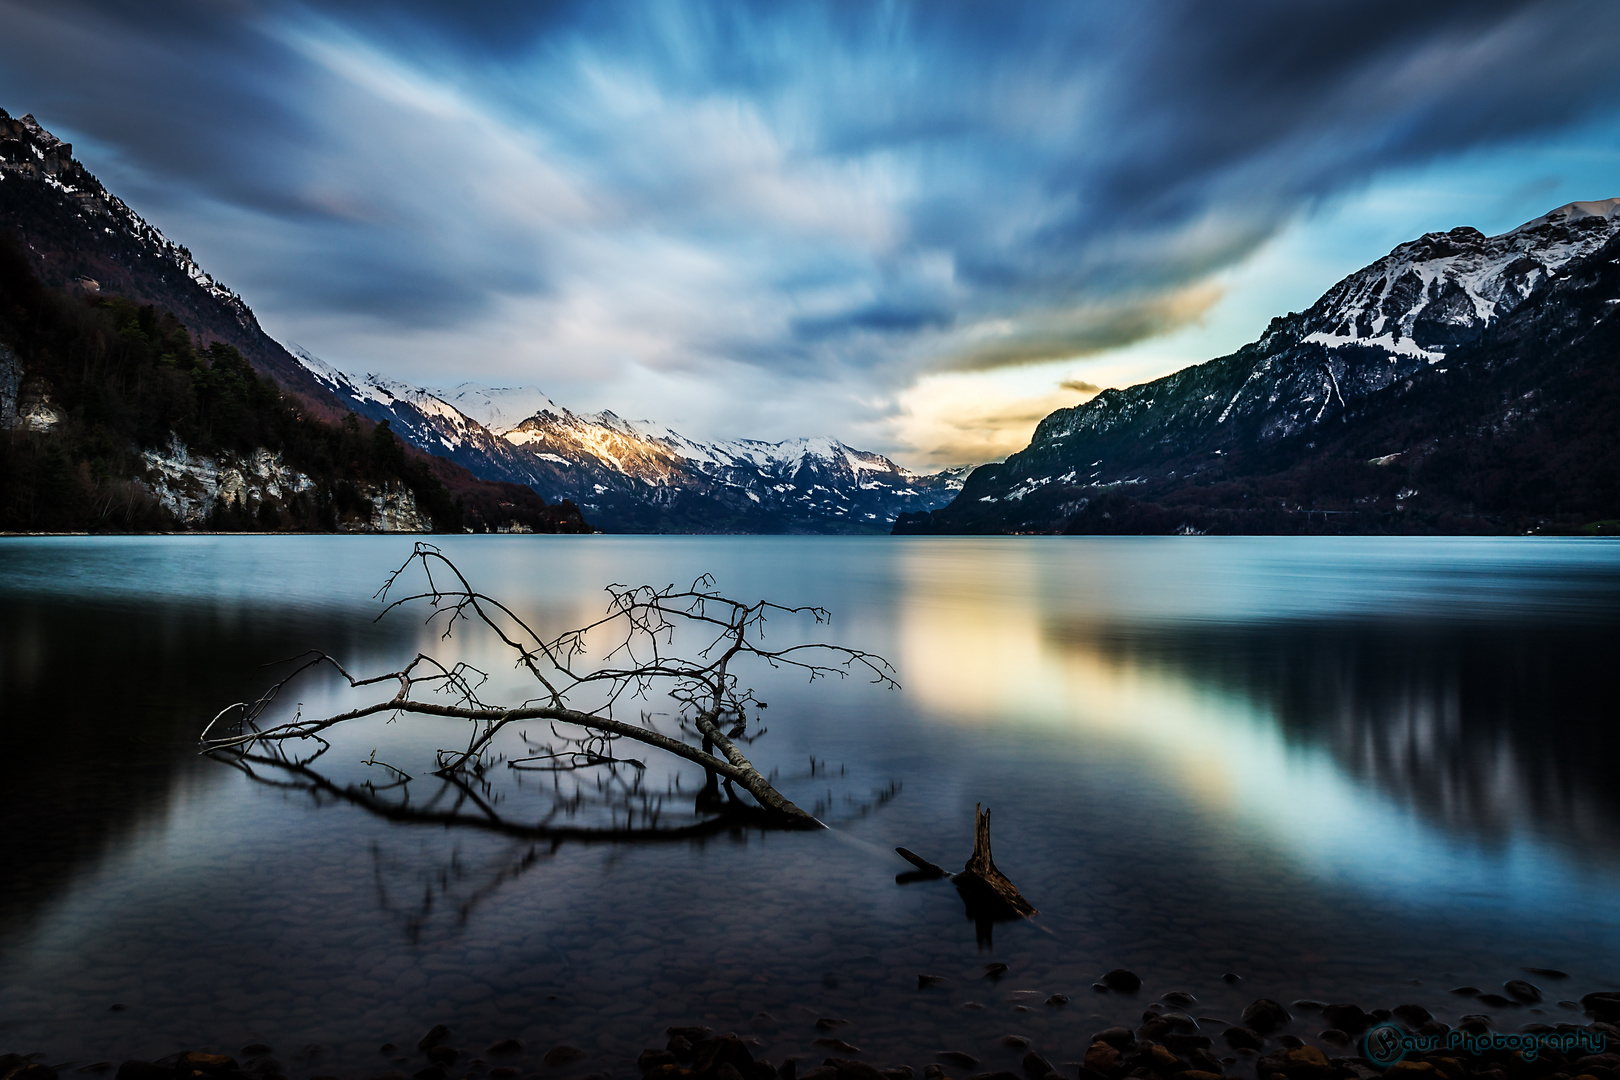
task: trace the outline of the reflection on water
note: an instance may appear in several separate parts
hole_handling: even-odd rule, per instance
[[[1534,562],[1490,575],[1486,598],[1462,592],[1448,608],[1435,583],[1397,560],[1389,576],[1412,587],[1412,606],[1385,581],[1369,591],[1395,603],[1379,606],[1363,591],[1336,588],[1344,579],[1365,583],[1370,571],[1353,547],[1347,556],[1321,560],[1320,617],[1304,619],[1298,601],[1309,566],[1284,567],[1292,586],[1257,601],[1274,583],[1264,573],[1227,571],[1201,589],[1163,548],[1169,580],[1145,581],[1148,602],[1133,612],[1095,564],[1080,568],[1084,588],[1100,586],[1106,598],[1093,607],[1074,579],[1061,579],[1033,560],[1002,571],[1027,577],[990,590],[922,561],[902,621],[903,670],[934,713],[969,724],[1034,722],[1083,732],[1127,748],[1167,782],[1196,795],[1204,811],[1269,831],[1304,864],[1402,889],[1455,887],[1471,878],[1534,906],[1574,880],[1620,868],[1620,791],[1610,779],[1620,748],[1609,660],[1616,644],[1615,572],[1604,548],[1593,562]],[[1443,582],[1473,582],[1467,562],[1440,567]],[[1167,591],[1181,596],[1187,619],[1167,618]],[[1237,595],[1244,600],[1224,610],[1218,600]],[[1518,867],[1505,879],[1501,859]]]
[[[1339,773],[1370,790],[1370,796],[1416,812],[1429,828],[1503,848],[1525,833],[1568,848],[1565,859],[1615,862],[1620,834],[1620,792],[1608,772],[1620,755],[1612,681],[1606,670],[1615,641],[1586,627],[1527,626],[1497,634],[1442,623],[1417,627],[1408,624],[1259,626],[1168,634],[1130,630],[1094,636],[1083,628],[1058,625],[1049,634],[1066,647],[1099,652],[1118,665],[1147,665],[1234,693],[1266,710],[1292,745],[1325,748]]]
[[[321,643],[340,654],[375,652],[408,643],[413,636],[373,625],[364,617],[313,623],[279,611],[247,611],[233,605],[155,595],[138,604],[85,595],[69,601],[14,589],[4,596],[4,621],[0,631],[0,731],[11,762],[0,804],[0,864],[22,870],[9,882],[7,902],[0,905],[0,942],[13,938],[23,921],[85,868],[149,829],[158,828],[174,800],[214,789],[224,778],[216,769],[199,769],[195,760],[197,721],[263,677],[262,664]]]
[[[1598,542],[474,537],[446,545],[469,576],[548,630],[596,615],[608,581],[684,582],[715,570],[725,591],[833,608],[832,638],[894,658],[904,690],[761,676],[772,730],[750,753],[796,803],[819,806],[837,827],[825,834],[761,834],[742,827],[677,843],[584,845],[394,820],[324,791],[267,786],[195,755],[194,735],[218,707],[264,685],[259,665],[315,647],[379,670],[426,646],[475,662],[491,658],[404,619],[373,624],[371,592],[410,549],[404,541],[314,538],[13,541],[0,546],[0,734],[14,767],[0,803],[0,864],[16,870],[0,898],[0,1048],[45,1049],[53,1059],[163,1054],[184,1045],[322,1044],[303,1072],[377,1072],[376,1045],[446,1021],[472,1043],[516,1034],[542,1046],[567,1039],[618,1071],[672,1020],[755,1031],[767,1057],[819,1059],[815,1015],[856,1017],[840,1034],[882,1065],[961,1045],[997,1066],[1001,1034],[1028,1033],[1052,1060],[1077,1059],[1094,1024],[1131,1019],[1141,1007],[1089,991],[1097,974],[1123,963],[1146,978],[1145,996],[1190,989],[1207,1015],[1232,1015],[1258,994],[1419,1001],[1444,1018],[1472,1007],[1443,993],[1454,983],[1496,984],[1528,965],[1568,969],[1581,991],[1620,980],[1620,808],[1611,778],[1620,759],[1609,667],[1620,629],[1620,550]],[[997,926],[993,957],[1012,969],[1000,984],[979,978],[986,960],[948,882],[894,885],[900,844],[950,868],[969,855],[976,802],[994,808],[997,863],[1042,913],[1035,923]],[[379,744],[424,758],[450,741],[441,727],[381,721],[333,743],[333,778],[348,784]],[[1071,995],[1068,1008],[1018,1012],[1025,991]],[[312,685],[299,697],[308,712],[340,704],[344,694]],[[511,787],[502,806],[540,806],[546,790]],[[690,793],[702,777],[673,767],[658,780]],[[919,973],[945,976],[945,986],[919,992]]]

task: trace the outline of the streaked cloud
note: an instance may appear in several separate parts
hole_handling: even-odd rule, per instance
[[[0,105],[57,129],[100,176],[252,302],[267,327],[345,365],[444,384],[469,378],[536,383],[570,404],[654,416],[703,436],[833,434],[929,460],[1003,445],[1052,394],[1075,362],[1187,332],[1218,308],[1229,275],[1315,210],[1403,169],[1512,147],[1604,116],[1620,89],[1620,24],[1588,1],[1320,2],[1149,0],[1140,4],[507,2],[473,6],[361,0],[0,3]],[[1023,404],[978,408],[967,395],[933,428],[906,419],[929,380],[1019,369],[1047,372]]]

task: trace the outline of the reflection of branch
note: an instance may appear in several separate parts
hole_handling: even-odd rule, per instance
[[[437,898],[442,897],[454,903],[454,926],[464,930],[474,911],[508,882],[519,878],[535,865],[554,856],[556,847],[543,851],[533,843],[528,843],[523,854],[514,861],[506,860],[479,885],[461,899],[453,899],[452,890],[471,876],[462,863],[459,849],[452,850],[448,865],[428,873],[419,899],[396,906],[385,881],[385,862],[381,848],[375,842],[371,848],[378,905],[383,911],[400,916],[407,939],[413,944],[419,943],[438,904]],[[414,890],[406,890],[404,896],[408,898]]]
[[[712,801],[719,779],[742,786],[767,813],[799,827],[818,827],[822,823],[781,795],[738,748],[747,742],[747,709],[766,706],[740,684],[731,665],[742,659],[802,672],[811,680],[860,670],[882,685],[896,686],[891,665],[876,654],[814,641],[770,650],[761,644],[768,615],[809,615],[818,626],[831,618],[824,609],[735,601],[710,590],[713,580],[706,575],[687,589],[609,586],[609,612],[594,623],[547,640],[505,605],[473,589],[461,573],[437,548],[419,542],[408,560],[389,577],[379,595],[385,598],[414,563],[426,578],[426,590],[392,600],[384,611],[425,600],[431,607],[427,622],[443,617],[445,638],[460,620],[486,629],[508,650],[544,690],[539,699],[510,706],[486,703],[479,697],[486,675],[466,664],[448,665],[420,652],[399,670],[360,679],[327,653],[312,653],[256,701],[233,704],[220,712],[202,733],[205,752],[226,752],[291,768],[291,758],[254,758],[250,750],[309,740],[320,746],[295,766],[302,769],[330,748],[321,734],[336,725],[371,715],[400,712],[468,721],[473,726],[465,749],[439,751],[437,776],[454,784],[485,774],[496,735],[515,721],[549,720],[559,744],[543,746],[539,755],[508,761],[509,768],[561,771],[641,763],[614,755],[613,739],[632,739],[704,767]],[[292,679],[328,666],[353,688],[396,682],[399,688],[391,698],[324,718],[301,717],[262,729],[257,722]],[[639,726],[614,719],[613,708],[624,697],[644,698],[662,693],[682,706],[681,726],[701,736],[701,748],[656,730],[645,713]],[[589,635],[604,631],[617,636],[603,667],[580,667]],[[670,652],[677,631],[700,632],[705,643],[692,658]],[[583,710],[569,704],[569,696],[587,690],[601,703]],[[209,738],[210,731],[228,716],[234,716],[236,733]],[[412,697],[418,688],[450,697],[448,705]],[[520,764],[534,760],[552,760],[550,767]],[[407,783],[412,778],[392,766],[386,766]],[[557,730],[558,723],[584,734]]]
[[[443,788],[426,804],[412,805],[407,798],[397,802],[383,798],[369,785],[338,785],[307,764],[283,757],[230,751],[217,754],[220,759],[240,769],[256,782],[287,789],[330,796],[392,821],[465,827],[528,840],[591,842],[635,840],[679,840],[726,832],[742,827],[777,829],[784,827],[783,818],[766,810],[736,801],[726,802],[718,815],[680,826],[659,826],[660,807],[643,808],[643,825],[634,825],[635,807],[626,805],[627,823],[600,827],[553,824],[550,819],[559,811],[578,807],[558,806],[547,818],[531,823],[506,820],[460,776],[443,778]],[[455,794],[454,804],[448,809],[437,809],[434,805],[447,791]],[[254,765],[291,774],[292,779],[280,779],[254,770]],[[479,812],[467,813],[461,808],[470,802]]]

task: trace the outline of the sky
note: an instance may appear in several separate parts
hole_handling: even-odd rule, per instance
[[[539,387],[564,406],[657,420],[696,438],[835,436],[922,469],[995,459],[1021,448],[1046,412],[1231,351],[1403,240],[1464,224],[1499,233],[1566,202],[1620,196],[1620,21],[1602,0],[1041,2],[616,3],[191,0],[0,0],[0,108],[38,117],[108,186],[249,301],[266,330],[341,367],[444,388],[463,381]]]

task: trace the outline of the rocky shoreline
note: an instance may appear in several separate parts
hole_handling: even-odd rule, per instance
[[[1539,986],[1512,979],[1497,993],[1461,986],[1450,992],[1491,1010],[1464,1014],[1453,1028],[1416,1003],[1368,1010],[1353,1004],[1255,999],[1235,1022],[1195,1014],[1196,998],[1175,990],[1146,1005],[1138,1021],[1104,1028],[1091,1036],[1083,1061],[1051,1062],[1029,1038],[1012,1034],[1001,1037],[999,1050],[1020,1057],[1021,1071],[987,1068],[974,1052],[948,1048],[923,1051],[922,1080],[1314,1080],[1463,1080],[1620,1080],[1620,991],[1599,991],[1555,1003],[1581,1021],[1532,1022],[1510,1029],[1495,1018],[1506,1010],[1536,1006],[1544,1000]],[[767,1044],[758,1035],[718,1034],[707,1026],[671,1026],[633,1061],[643,1080],[914,1080],[918,1072],[909,1064],[887,1066],[861,1060],[862,1051],[837,1036],[848,1020],[818,1016],[808,1054],[790,1054],[774,1062],[761,1054]],[[437,1024],[409,1049],[385,1042],[379,1049],[379,1066],[344,1073],[358,1080],[531,1080],[578,1075],[578,1080],[629,1080],[628,1060],[609,1064],[565,1042],[542,1049],[509,1037],[478,1051],[458,1047],[450,1029]],[[60,1080],[68,1073],[115,1074],[115,1080],[292,1080],[340,1080],[318,1068],[319,1047],[306,1047],[296,1056],[302,1068],[288,1069],[271,1046],[259,1043],[242,1046],[235,1057],[206,1051],[182,1051],[160,1060],[49,1064],[38,1054],[0,1054],[0,1080]],[[1129,998],[1140,990],[1141,980],[1128,971],[1114,970],[1094,986],[1099,993]],[[1060,993],[1045,998],[1047,1008],[1062,1009],[1071,1000]],[[754,1026],[773,1030],[777,1019],[759,1012]],[[919,989],[939,984],[936,976],[921,975]]]

